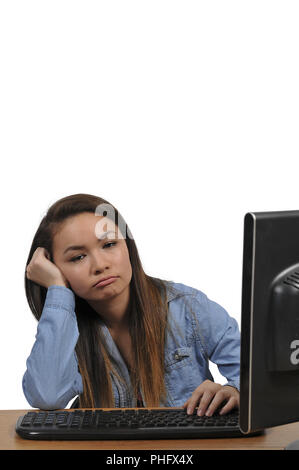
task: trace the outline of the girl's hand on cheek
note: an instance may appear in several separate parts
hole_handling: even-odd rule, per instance
[[[220,410],[219,414],[224,414],[239,406],[240,399],[238,390],[231,386],[223,386],[206,379],[202,384],[195,389],[191,397],[184,403],[183,408],[187,409],[187,414],[193,414],[196,406],[198,406],[197,414],[201,416],[205,415],[210,417],[224,401],[226,401],[225,405]]]
[[[46,249],[42,247],[38,247],[34,252],[29,264],[26,269],[26,277],[36,283],[47,288],[52,285],[62,285],[69,288],[69,283],[61,271],[50,259],[49,254]]]

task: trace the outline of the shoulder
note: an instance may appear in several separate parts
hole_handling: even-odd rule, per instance
[[[212,317],[215,310],[222,309],[219,305],[209,299],[207,295],[201,290],[186,284],[179,282],[175,282],[171,280],[163,280],[159,279],[159,285],[163,284],[163,297],[166,291],[166,294],[169,311],[176,315],[183,316],[192,314],[192,317],[198,317],[192,321],[200,320],[209,321],[212,313]]]
[[[207,300],[207,296],[200,290],[180,282],[168,281],[166,283],[167,302],[168,304],[169,317],[174,319],[187,327],[187,323],[193,329],[196,324],[196,316],[200,315],[200,318],[205,317],[208,309]]]
[[[186,298],[195,299],[195,301],[206,302],[207,296],[200,290],[182,283],[171,281],[167,281],[166,285],[167,291],[167,298],[168,302],[172,302],[180,298]]]
[[[197,327],[201,325],[208,335],[212,333],[212,329],[219,332],[226,328],[231,319],[227,311],[219,304],[208,297],[203,291],[185,284],[169,281],[167,287],[167,296],[170,310],[180,316],[184,315],[190,317],[192,324]]]

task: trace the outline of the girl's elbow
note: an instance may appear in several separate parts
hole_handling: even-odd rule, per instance
[[[31,386],[30,391],[27,387],[25,381],[23,381],[23,392],[27,401],[31,407],[43,410],[47,410],[64,409],[67,405],[69,400],[68,400],[63,396],[59,398],[56,393],[52,393],[49,390],[44,392],[40,390],[35,389]]]
[[[32,407],[35,408],[43,410],[51,410],[64,409],[67,405],[68,401],[67,401],[63,399],[57,399],[57,397],[45,396],[36,396],[36,397],[29,399],[27,397],[27,400]]]

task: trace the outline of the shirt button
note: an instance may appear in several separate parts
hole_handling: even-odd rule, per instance
[[[179,359],[180,358],[179,354],[175,354],[175,359]]]

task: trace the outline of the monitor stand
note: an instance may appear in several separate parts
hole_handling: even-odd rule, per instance
[[[292,442],[286,446],[284,450],[299,450],[299,440],[296,440]]]

